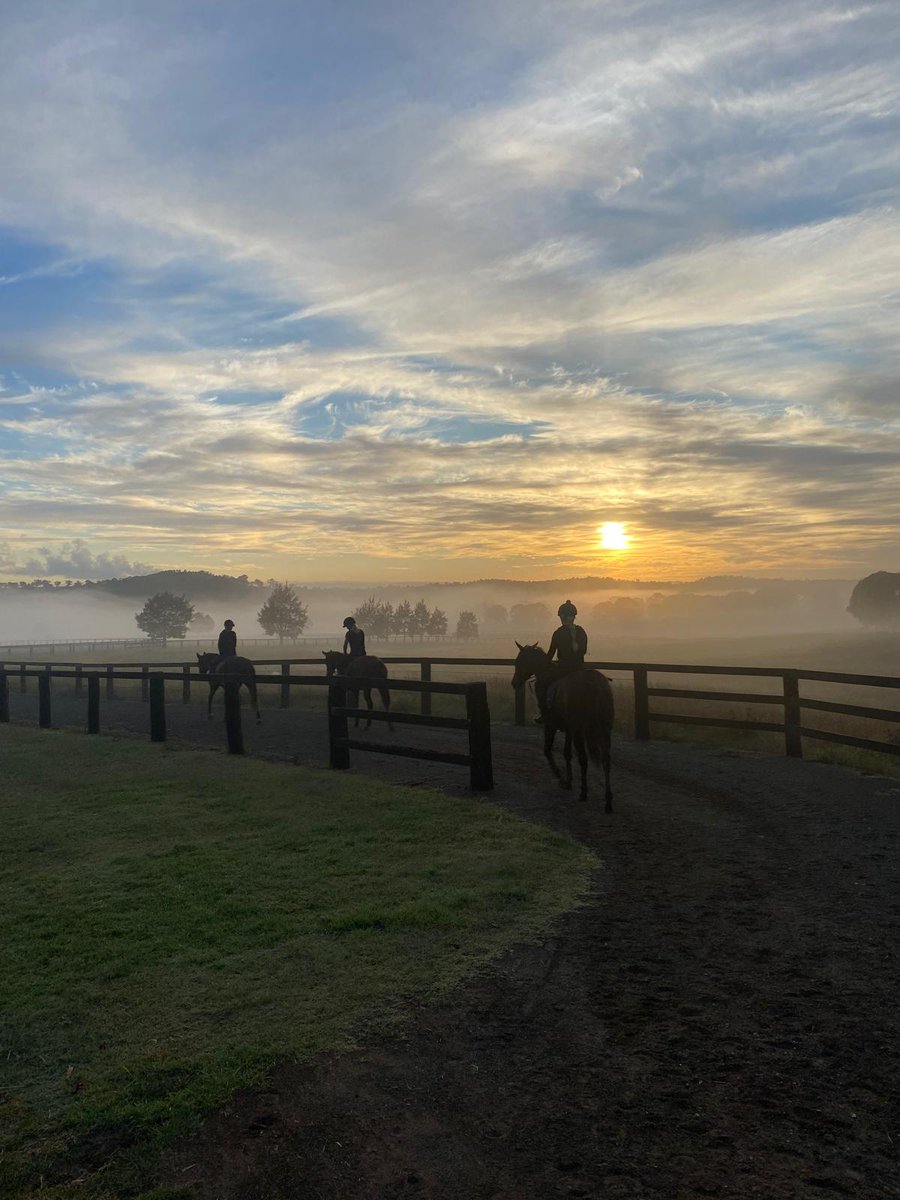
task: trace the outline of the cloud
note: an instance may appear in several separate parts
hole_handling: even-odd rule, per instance
[[[144,563],[130,562],[121,555],[101,552],[93,553],[86,543],[76,538],[55,548],[39,547],[36,555],[20,566],[14,565],[7,543],[0,543],[0,569],[10,574],[35,576],[68,577],[76,579],[106,579],[116,577],[149,574],[158,569]]]
[[[501,559],[552,542],[566,561],[589,561],[600,519],[631,521],[647,572],[701,556],[704,566],[804,561],[835,570],[864,544],[873,558],[896,553],[897,354],[895,332],[900,275],[896,118],[900,90],[889,6],[692,2],[685,5],[542,3],[421,7],[362,4],[338,31],[322,8],[300,27],[277,5],[253,20],[231,2],[186,19],[179,5],[144,12],[98,2],[89,21],[65,7],[12,5],[6,18],[9,69],[0,80],[0,149],[6,177],[0,221],[43,246],[44,258],[3,267],[0,303],[37,305],[0,343],[17,373],[0,393],[0,533],[41,547],[102,536],[107,554],[186,564],[199,546],[216,563],[236,545],[257,546],[268,571],[331,554]]]

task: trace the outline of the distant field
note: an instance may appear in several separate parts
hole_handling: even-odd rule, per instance
[[[132,740],[3,727],[0,732],[4,769],[2,809],[4,853],[0,870],[0,1079],[0,1194],[21,1197],[107,1197],[140,1185],[159,1147],[238,1087],[260,1081],[273,1061],[349,1046],[367,1028],[399,1021],[413,999],[441,995],[507,945],[541,930],[554,915],[578,902],[595,861],[588,852],[552,832],[519,821],[490,805],[361,779],[196,751],[154,748]]]

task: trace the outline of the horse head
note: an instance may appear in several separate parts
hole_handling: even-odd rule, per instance
[[[514,674],[512,682],[512,687],[517,688],[523,686],[528,679],[548,667],[548,656],[540,647],[538,643],[523,646],[516,641],[516,645],[519,651],[514,666]]]
[[[326,677],[329,678],[336,673],[342,673],[350,658],[342,652],[334,650],[322,651],[325,660],[326,670]]]
[[[201,674],[207,674],[213,671],[216,665],[220,660],[220,656],[216,653],[212,652],[205,652],[201,653],[197,652],[198,668]]]

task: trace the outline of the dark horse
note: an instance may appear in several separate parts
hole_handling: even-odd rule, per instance
[[[373,707],[371,679],[388,679],[387,666],[375,656],[367,655],[353,658],[339,651],[323,651],[326,667],[326,677],[330,677],[336,673],[346,676],[348,680],[365,679],[370,681],[362,685],[367,707],[371,712]],[[390,717],[390,695],[387,687],[375,684],[388,716],[388,727],[392,732],[394,727]],[[360,687],[348,687],[348,693],[354,698],[351,707],[357,707]],[[366,723],[366,729],[371,727],[371,718]],[[359,726],[359,717],[355,721],[355,727]]]
[[[240,656],[220,657],[216,652],[197,653],[199,671],[204,674],[224,676],[221,680],[210,679],[210,688],[208,702],[208,718],[212,716],[211,708],[213,697],[216,691],[227,683],[236,682],[239,691],[241,685],[245,685],[248,689],[253,707],[256,713],[257,723],[261,723],[261,718],[258,704],[255,669],[251,661]]]
[[[588,668],[579,668],[551,684],[547,697],[544,725],[544,754],[555,776],[569,790],[572,785],[572,745],[574,741],[581,771],[580,800],[587,800],[587,770],[588,756],[596,764],[602,764],[605,778],[605,812],[612,812],[612,793],[610,785],[610,743],[614,714],[614,700],[608,679],[598,671]],[[524,646],[516,642],[519,652],[515,664],[513,687],[521,686],[534,675],[537,679],[552,669],[548,656],[537,644]],[[557,729],[565,732],[566,777],[563,781],[553,756],[553,746]]]

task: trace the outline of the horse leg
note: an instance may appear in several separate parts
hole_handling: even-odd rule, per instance
[[[220,685],[211,681],[208,699],[208,719],[212,718],[212,701],[215,693]]]
[[[372,697],[371,688],[365,687],[364,692],[367,709],[371,711],[374,707]],[[371,718],[368,718],[365,727],[367,731],[371,726]]]
[[[394,729],[392,721],[390,719],[390,696],[388,688],[379,688],[379,691],[385,711],[389,714],[388,727],[392,733]]]
[[[576,751],[578,755],[581,775],[581,781],[580,800],[587,801],[587,781],[588,757],[584,735],[580,733],[575,736]]]
[[[552,772],[556,779],[562,783],[562,778],[553,755],[553,749],[556,730],[548,718],[544,726],[544,751],[545,757]]]
[[[566,790],[571,790],[572,786],[572,734],[567,730],[565,735],[564,750],[564,754],[566,769],[565,785]]]
[[[257,688],[255,679],[251,678],[247,683],[248,690],[250,695],[253,707],[256,713],[257,724],[261,724],[261,716],[258,703]]]
[[[346,696],[352,696],[352,706],[354,709],[358,708],[359,702],[359,691],[350,692],[348,691]],[[354,728],[359,728],[359,717],[356,715],[354,722]]]
[[[613,806],[612,804],[613,796],[610,784],[611,756],[611,746],[608,732],[602,741],[601,750],[601,759],[604,772],[605,782],[605,813],[613,813]]]

